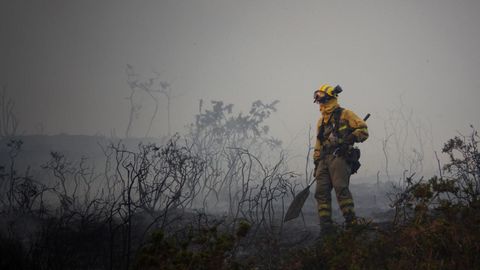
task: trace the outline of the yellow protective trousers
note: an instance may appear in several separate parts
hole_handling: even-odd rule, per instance
[[[331,190],[332,192],[332,187],[335,191],[339,206],[346,221],[349,222],[355,218],[354,205],[352,195],[349,189],[349,184],[351,172],[350,167],[344,158],[340,156],[335,156],[331,154],[320,160],[315,173],[316,185],[315,197],[318,205],[318,212],[321,224],[332,223]]]

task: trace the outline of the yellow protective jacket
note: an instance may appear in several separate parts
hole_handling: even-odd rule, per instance
[[[340,116],[339,121],[339,130],[350,129],[354,139],[354,142],[362,142],[366,140],[369,136],[367,127],[366,122],[351,111],[347,109],[343,109]],[[336,98],[329,100],[326,104],[320,104],[320,110],[322,115],[318,121],[316,129],[317,135],[320,129],[322,122],[327,123],[332,115],[332,113],[335,109],[339,107],[338,103]],[[322,149],[322,145],[320,141],[316,135],[314,151],[313,155],[313,159],[315,163],[319,161],[321,154]]]

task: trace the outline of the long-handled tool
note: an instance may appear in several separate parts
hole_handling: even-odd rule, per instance
[[[303,206],[310,193],[309,189],[311,185],[315,182],[315,178],[308,185],[306,188],[296,195],[294,199],[290,205],[286,213],[284,218],[284,222],[288,221],[289,220],[297,218],[300,214]],[[367,114],[364,118],[363,120],[366,121],[370,116],[370,114]]]

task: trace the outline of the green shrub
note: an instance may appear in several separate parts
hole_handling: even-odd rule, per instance
[[[219,224],[213,225],[196,230],[189,228],[187,234],[176,234],[166,236],[164,232],[159,230],[153,232],[148,243],[141,248],[136,258],[135,269],[234,269],[238,268],[242,265],[233,261],[232,257],[236,243],[242,238],[247,235],[251,225],[246,221],[240,221],[234,237],[234,234],[219,230]]]

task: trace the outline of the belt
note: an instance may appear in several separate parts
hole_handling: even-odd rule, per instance
[[[326,147],[321,149],[320,158],[320,159],[324,159],[327,155],[333,154],[335,156],[341,155],[340,156],[344,155],[348,153],[352,146],[350,145],[334,145],[336,146],[332,146]]]

